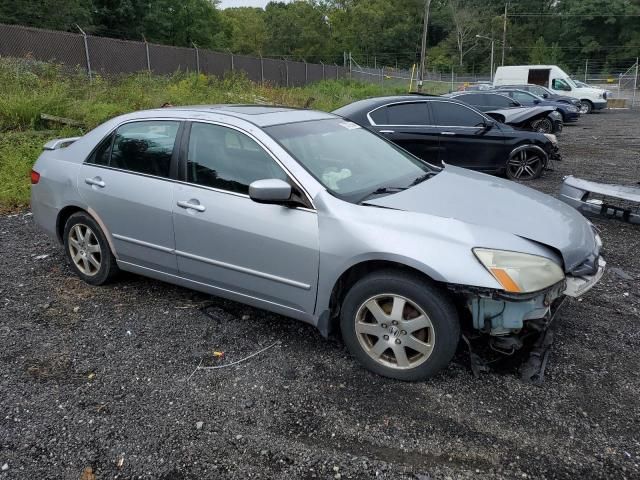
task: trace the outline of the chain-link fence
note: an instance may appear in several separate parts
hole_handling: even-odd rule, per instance
[[[283,59],[264,58],[216,52],[198,48],[194,44],[193,48],[178,47],[87,35],[83,32],[78,34],[58,31],[54,31],[11,25],[0,24],[0,56],[35,59],[41,61],[58,63],[69,69],[84,69],[90,79],[94,74],[107,75],[127,74],[143,71],[159,74],[171,74],[177,71],[188,71],[220,76],[231,71],[243,72],[250,80],[280,86],[300,86],[322,80],[343,78],[347,76],[347,69],[338,65],[318,64],[290,61]]]
[[[638,62],[631,66],[611,66],[605,62],[585,61],[584,68],[567,70],[573,79],[608,91],[608,98],[618,101],[611,104],[627,108],[632,108],[640,106],[640,77],[638,71]],[[389,67],[384,65],[366,66],[361,65],[353,55],[345,53],[345,62],[352,78],[363,81],[385,85],[401,86],[409,90],[416,90],[417,64],[412,70]],[[458,73],[453,65],[449,71],[436,71],[426,70],[425,75],[426,84],[424,91],[432,93],[440,93],[457,91],[470,84],[481,82],[491,83],[491,76],[489,72],[473,75]]]

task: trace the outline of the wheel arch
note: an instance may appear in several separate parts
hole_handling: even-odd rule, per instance
[[[73,214],[80,212],[87,214],[98,224],[101,229],[114,256],[118,258],[112,239],[110,232],[104,223],[100,218],[95,211],[90,208],[84,207],[77,205],[67,205],[59,211],[56,221],[56,236],[58,241],[62,244],[65,242],[63,236],[66,223]]]
[[[333,281],[330,295],[324,305],[319,305],[320,318],[317,325],[322,335],[326,337],[336,329],[338,319],[341,305],[345,295],[356,282],[364,276],[373,272],[385,270],[395,270],[401,272],[409,272],[435,284],[441,284],[443,280],[439,280],[434,272],[427,273],[426,268],[420,268],[415,265],[411,265],[409,261],[397,258],[390,259],[376,258],[372,258],[355,262],[348,267]]]

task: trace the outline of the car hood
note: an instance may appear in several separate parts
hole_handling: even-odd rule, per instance
[[[494,177],[447,164],[442,171],[430,179],[404,191],[366,201],[371,205],[455,219],[466,223],[488,227],[543,244],[560,252],[564,261],[565,271],[570,272],[596,250],[595,235],[590,223],[576,210],[553,197],[511,181]],[[491,245],[477,245],[487,247]]]
[[[485,114],[497,114],[503,116],[505,120],[503,123],[512,123],[517,124],[527,120],[545,112],[550,112],[555,110],[555,107],[546,106],[534,106],[530,107],[516,107],[486,111]]]

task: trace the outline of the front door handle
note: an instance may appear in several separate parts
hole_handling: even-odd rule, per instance
[[[85,178],[85,183],[89,185],[95,186],[100,188],[104,188],[106,184],[105,183],[99,176],[95,176],[97,177],[89,178]]]
[[[396,132],[392,130],[391,130],[380,130],[380,133],[387,134],[392,134]]]
[[[192,199],[188,201],[178,201],[177,204],[179,207],[187,209],[192,209],[200,212],[204,212],[206,209],[206,207],[198,202],[198,200]]]
[[[448,131],[441,132],[442,135],[453,136],[457,134],[454,132],[449,131]]]

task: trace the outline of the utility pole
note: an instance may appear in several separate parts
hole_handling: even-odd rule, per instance
[[[420,92],[422,91],[425,72],[426,49],[428,30],[429,11],[430,9],[431,0],[425,0],[425,8],[423,30],[421,50],[420,69],[419,73],[418,90]]]
[[[490,68],[491,70],[490,77],[491,81],[493,81],[494,69],[494,46],[495,40],[491,37],[486,36],[477,34],[475,38],[480,38],[488,40],[491,42]]]
[[[505,58],[506,39],[507,19],[507,10],[508,2],[505,2],[505,7],[503,23],[503,28],[502,49],[502,60],[501,65],[504,66]]]

